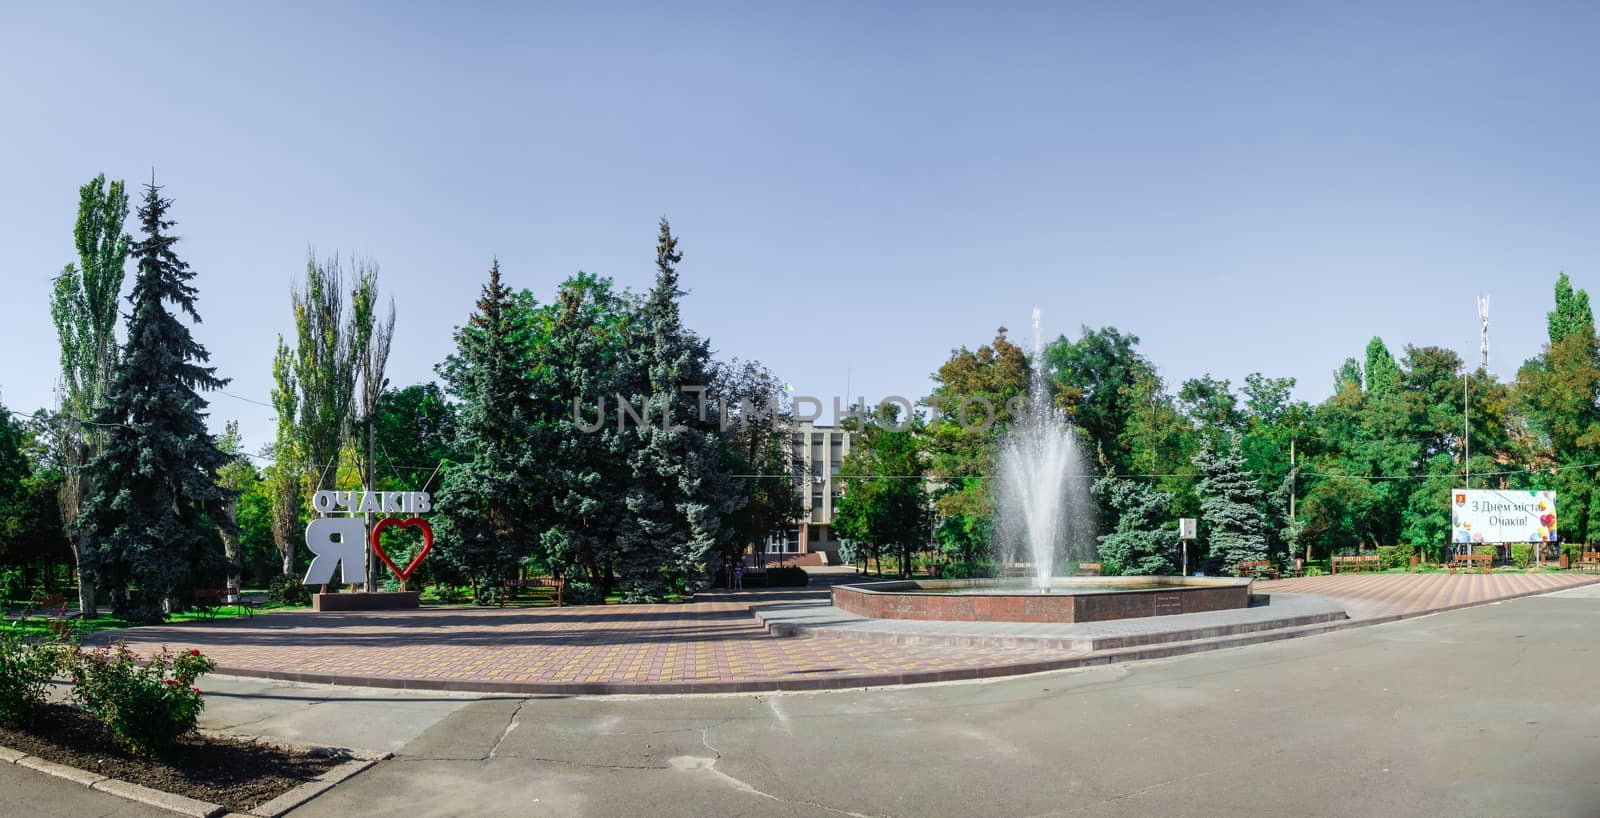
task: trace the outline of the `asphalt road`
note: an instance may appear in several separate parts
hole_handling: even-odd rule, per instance
[[[640,698],[510,698],[441,696],[216,679],[205,717],[209,725],[308,741],[397,749],[397,756],[298,809],[290,816],[735,816],[1172,816],[1237,815],[1600,816],[1600,650],[1600,586],[1391,624],[1153,662],[980,683],[811,694]],[[0,764],[0,816],[149,816],[161,813],[27,770]]]
[[[444,716],[387,762],[296,811],[292,816],[652,816],[1150,816],[1253,815],[1600,816],[1600,651],[1600,590],[1592,587],[1380,626],[1154,662],[981,683],[814,694],[672,698],[538,698],[474,701]]]

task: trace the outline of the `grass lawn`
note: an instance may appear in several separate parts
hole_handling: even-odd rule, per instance
[[[72,635],[81,636],[104,631],[138,627],[135,623],[109,616],[84,617],[63,620],[40,617],[33,617],[26,619],[7,619],[0,627],[32,637],[54,634],[51,623],[68,622]],[[165,624],[171,625],[243,618],[250,614],[232,606],[218,609],[213,616],[190,611],[171,615]],[[256,612],[271,610],[306,610],[305,606],[283,606],[270,603],[256,607]]]

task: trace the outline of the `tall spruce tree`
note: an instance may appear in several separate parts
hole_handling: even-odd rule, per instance
[[[151,181],[138,214],[145,237],[130,248],[137,264],[126,343],[113,384],[94,423],[107,432],[105,450],[85,467],[92,487],[77,526],[90,543],[87,556],[102,584],[109,589],[116,615],[135,620],[159,619],[181,602],[179,597],[219,561],[216,533],[205,515],[228,495],[217,483],[217,472],[231,459],[217,445],[205,424],[207,402],[198,393],[227,385],[206,363],[210,356],[168,304],[198,323],[194,274],[172,249],[178,239],[167,232],[175,223],[165,216],[171,203]]]
[[[445,472],[435,505],[441,517],[440,555],[482,589],[515,575],[520,558],[528,554],[538,537],[534,500],[543,447],[535,434],[534,389],[529,365],[531,296],[514,293],[503,284],[497,258],[469,323],[456,332],[457,349],[438,370],[460,402],[457,449],[471,455],[468,461],[450,466]]]
[[[1245,471],[1245,464],[1236,438],[1228,451],[1219,453],[1208,439],[1202,439],[1201,448],[1192,462],[1201,470],[1201,477],[1196,488],[1203,517],[1209,531],[1209,553],[1222,569],[1232,571],[1239,561],[1265,560],[1268,551],[1267,524],[1261,509],[1262,493],[1254,478]]]
[[[626,490],[629,474],[626,452],[632,433],[608,422],[607,406],[615,410],[614,396],[629,390],[628,374],[634,364],[629,348],[630,321],[638,306],[632,294],[614,292],[611,279],[582,273],[563,282],[535,357],[539,393],[547,397],[548,426],[546,471],[550,496],[549,523],[541,534],[541,548],[553,571],[594,584],[603,593],[609,593],[618,559],[617,544],[627,518]]]
[[[625,552],[619,565],[625,600],[655,600],[672,590],[694,590],[715,570],[718,551],[732,533],[727,518],[744,500],[723,464],[723,452],[717,417],[703,399],[710,382],[710,355],[707,343],[683,326],[680,315],[677,264],[683,259],[665,218],[660,221],[655,284],[647,297],[637,329],[641,381],[628,403],[644,409],[642,420],[631,427],[635,442],[630,453],[631,480],[627,494],[627,506],[632,518],[620,541]]]

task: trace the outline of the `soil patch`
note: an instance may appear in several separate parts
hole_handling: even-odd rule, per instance
[[[243,812],[316,777],[348,759],[343,754],[295,752],[252,743],[245,740],[190,734],[162,756],[147,758],[125,752],[104,727],[91,716],[67,705],[48,704],[26,731],[0,726],[0,744],[41,758],[113,778],[222,805],[233,811]]]

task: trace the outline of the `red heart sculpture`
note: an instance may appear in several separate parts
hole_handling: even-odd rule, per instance
[[[430,524],[425,520],[415,517],[402,520],[398,518],[387,517],[379,520],[373,527],[369,536],[369,545],[371,549],[404,584],[431,549],[433,544],[433,534]],[[381,532],[392,526],[399,527],[416,527],[421,529],[424,539],[424,545],[403,571],[399,569],[389,556],[383,551],[380,545]]]

